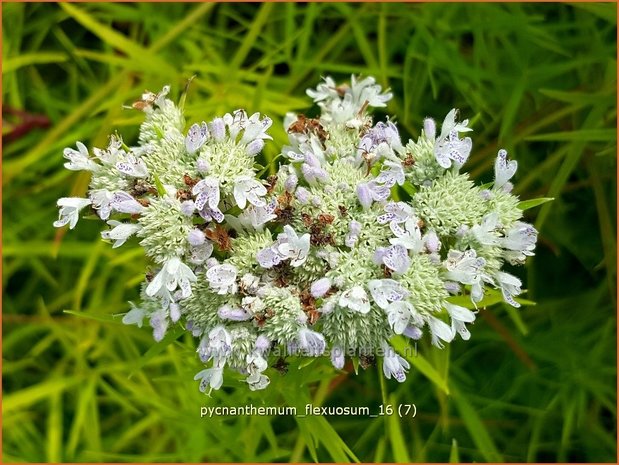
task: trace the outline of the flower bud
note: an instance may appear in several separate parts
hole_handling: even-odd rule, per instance
[[[330,290],[331,286],[331,280],[328,278],[321,278],[313,283],[310,289],[311,295],[315,298],[321,298]]]
[[[264,147],[264,140],[260,139],[256,139],[246,145],[246,154],[249,156],[254,156],[261,152]]]
[[[201,245],[204,244],[206,238],[205,237],[204,232],[197,228],[193,228],[189,233],[187,238],[190,245],[196,247]]]

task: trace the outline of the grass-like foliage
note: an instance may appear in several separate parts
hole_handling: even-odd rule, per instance
[[[395,462],[424,461],[616,461],[616,4],[151,4],[147,3],[3,4],[3,461],[58,462],[370,461]],[[123,108],[147,89],[156,91],[171,83],[177,100],[188,78],[194,75],[185,107],[189,123],[241,108],[270,115],[275,121],[261,161],[266,167],[287,139],[281,122],[286,111],[306,111],[305,89],[328,74],[345,81],[351,74],[374,75],[382,86],[392,88],[395,97],[378,117],[395,114],[403,138],[416,137],[424,116],[440,118],[454,107],[471,120],[475,144],[466,169],[480,182],[491,181],[495,153],[502,146],[519,162],[515,193],[525,199],[554,198],[553,202],[526,205],[525,216],[540,232],[536,255],[524,269],[514,269],[528,289],[524,299],[537,304],[515,309],[492,300],[480,311],[469,342],[458,341],[442,350],[420,341],[406,384],[383,379],[378,366],[358,367],[359,377],[336,372],[327,361],[315,360],[313,369],[299,370],[299,360],[270,371],[271,388],[257,393],[227,385],[207,398],[190,379],[203,368],[195,354],[196,340],[180,330],[154,345],[150,330],[120,323],[144,276],[145,259],[139,247],[114,249],[100,240],[100,223],[85,220],[69,235],[51,226],[57,215],[56,198],[84,195],[89,176],[65,170],[62,149],[80,140],[90,146],[105,146],[107,135],[117,129],[132,142],[143,114]],[[374,418],[354,416],[200,416],[201,406],[297,406],[302,415],[308,402],[317,406],[369,406],[375,415],[395,405],[395,413]],[[417,416],[398,417],[399,404],[416,404]]]

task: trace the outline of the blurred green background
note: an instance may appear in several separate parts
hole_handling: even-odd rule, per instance
[[[112,4],[3,4],[3,461],[16,461],[193,461],[494,461],[616,461],[616,4]],[[210,398],[200,394],[191,376],[201,369],[195,353],[196,342],[188,335],[155,346],[148,328],[124,327],[116,315],[126,311],[143,276],[145,262],[140,248],[113,249],[99,240],[100,223],[82,220],[71,234],[53,229],[57,197],[85,194],[87,176],[63,169],[62,149],[78,141],[102,147],[115,129],[131,143],[142,115],[123,108],[147,89],[156,91],[169,82],[177,99],[188,77],[195,75],[187,100],[188,121],[207,119],[240,107],[269,114],[276,122],[265,155],[272,158],[286,138],[280,123],[286,111],[317,111],[303,92],[326,74],[347,81],[351,73],[374,76],[396,96],[379,116],[395,115],[403,136],[417,137],[424,116],[442,117],[454,106],[473,121],[474,150],[466,167],[479,182],[490,181],[496,149],[504,146],[519,163],[515,191],[525,199],[547,195],[557,200],[526,212],[541,233],[536,256],[519,273],[535,305],[515,310],[499,304],[480,312],[469,342],[458,340],[442,351],[422,342],[406,384],[383,380],[377,367],[342,376],[320,360],[301,372],[293,363],[285,376],[270,369],[271,387],[255,394],[231,381]],[[302,405],[308,402],[334,406],[370,406],[376,413],[380,404],[415,403],[416,417],[200,417],[200,406]]]

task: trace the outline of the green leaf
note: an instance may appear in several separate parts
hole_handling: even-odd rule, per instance
[[[401,420],[397,412],[397,399],[393,394],[389,399],[390,404],[394,406],[395,412],[391,415],[387,415],[388,435],[390,440],[394,458],[396,463],[410,463],[410,460],[403,433],[401,427]]]
[[[121,320],[113,315],[107,314],[101,314],[90,312],[85,312],[69,310],[64,310],[63,313],[69,314],[81,318],[88,319],[105,323],[121,323]]]
[[[460,463],[459,453],[458,448],[458,444],[455,438],[452,438],[452,444],[450,452],[449,461],[449,463]]]
[[[68,58],[66,54],[53,52],[39,52],[37,53],[29,53],[18,56],[5,59],[2,69],[2,74],[8,73],[16,70],[24,66],[38,64],[61,63],[67,61]]]
[[[549,197],[540,197],[542,198],[531,199],[519,202],[517,206],[520,209],[524,211],[541,205],[554,200],[556,199]]]
[[[71,16],[83,26],[107,43],[125,53],[135,61],[142,64],[145,69],[157,69],[159,73],[165,76],[174,76],[176,73],[176,69],[158,55],[153,53],[121,34],[97,21],[92,15],[80,7],[67,3],[61,3],[60,6]]]
[[[449,395],[449,387],[446,379],[442,377],[436,369],[421,355],[415,351],[415,353],[411,355],[411,347],[403,337],[399,336],[392,339],[391,342],[394,348],[412,365],[440,389],[445,393]]]
[[[165,196],[166,192],[165,188],[159,178],[156,174],[153,174],[154,179],[156,187],[158,193],[161,197]]]
[[[616,129],[582,129],[578,130],[559,132],[549,133],[526,137],[525,140],[530,141],[577,141],[600,142],[611,142],[616,141]]]
[[[458,390],[452,388],[452,398],[470,435],[477,448],[477,452],[488,462],[504,462],[503,458],[499,452],[486,426],[481,419],[476,408],[472,406],[467,398]]]
[[[163,352],[166,348],[184,334],[186,334],[186,330],[178,326],[167,332],[166,336],[159,342],[154,344],[140,357],[134,369],[129,376],[130,378],[134,375],[150,361],[156,356]]]

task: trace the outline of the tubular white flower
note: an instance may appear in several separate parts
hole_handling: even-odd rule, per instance
[[[409,295],[409,294],[398,281],[391,279],[381,279],[379,280],[372,280],[368,282],[368,287],[375,303],[382,309],[386,309],[390,302],[400,301]]]
[[[143,324],[143,320],[147,313],[144,309],[135,306],[130,302],[132,309],[128,313],[123,316],[122,323],[126,325],[135,324],[140,328],[141,328]]]
[[[430,329],[432,338],[432,344],[439,348],[443,348],[444,347],[440,341],[451,342],[454,337],[454,333],[451,327],[441,320],[433,316],[429,315],[425,318]]]
[[[129,154],[124,161],[120,161],[115,164],[118,171],[128,176],[138,178],[145,178],[149,176],[149,172],[144,161],[141,159]]]
[[[290,264],[294,267],[300,267],[307,259],[310,247],[310,234],[304,234],[300,238],[291,226],[287,225],[284,228],[284,233],[285,241],[278,245],[277,250],[282,256],[290,260]]]
[[[84,144],[78,141],[76,144],[78,151],[71,148],[65,148],[63,152],[64,157],[70,161],[64,164],[65,169],[76,171],[81,170],[94,171],[99,169],[101,167],[97,163],[90,159],[88,150]]]
[[[212,390],[216,390],[220,389],[223,383],[223,363],[221,366],[205,369],[199,372],[194,376],[194,380],[200,380],[199,390],[202,392],[205,392],[208,385]]]
[[[315,298],[320,298],[324,297],[331,288],[332,284],[331,280],[325,277],[320,279],[311,284],[310,291],[311,295]]]
[[[266,187],[261,183],[255,179],[248,176],[244,176],[236,178],[233,193],[237,205],[242,209],[246,208],[247,202],[257,207],[263,207],[267,204],[262,198],[267,192]]]
[[[129,223],[124,223],[114,220],[106,221],[108,225],[113,227],[113,229],[100,232],[103,239],[111,240],[115,241],[112,248],[116,248],[121,246],[125,243],[127,239],[141,229],[140,225]]]
[[[395,334],[403,334],[408,325],[415,307],[410,302],[404,301],[397,301],[391,303],[385,308],[385,312],[387,315],[388,322]]]
[[[340,295],[338,303],[340,307],[347,308],[366,315],[370,310],[370,304],[368,296],[364,288],[360,286],[355,286],[345,291]]]
[[[237,269],[235,266],[228,264],[224,264],[220,265],[216,265],[208,269],[206,273],[206,277],[212,289],[216,291],[219,294],[227,294],[236,292],[236,288]]]
[[[345,357],[344,350],[338,346],[332,347],[330,352],[332,356],[330,356],[332,364],[335,368],[339,370],[343,369],[345,362]]]
[[[197,278],[190,268],[186,265],[177,257],[173,257],[168,259],[162,268],[152,280],[146,288],[146,295],[153,297],[163,288],[167,289],[169,292],[173,292],[177,287],[180,287],[183,298],[187,298],[192,294],[190,282],[195,282]]]
[[[113,195],[110,205],[111,209],[116,211],[120,213],[137,214],[142,213],[146,208],[142,205],[130,195],[123,191],[116,191]]]
[[[499,189],[505,186],[508,182],[515,174],[518,166],[517,161],[513,160],[507,161],[507,151],[501,148],[498,152],[494,167],[495,175],[495,180],[494,184],[493,189]]]
[[[501,271],[497,271],[494,276],[502,293],[503,297],[506,302],[512,306],[517,308],[521,306],[521,304],[515,301],[513,297],[521,293],[521,287],[522,283],[518,278],[510,274]]]
[[[390,380],[392,376],[397,381],[401,383],[405,381],[406,377],[406,372],[410,369],[410,365],[406,360],[396,353],[394,349],[390,345],[383,341],[382,348],[384,353],[383,364],[383,372],[386,378]]]
[[[187,152],[191,154],[199,150],[207,141],[209,137],[209,133],[207,123],[203,122],[200,124],[196,123],[192,125],[188,131],[187,135],[185,139],[185,144]]]
[[[309,356],[317,356],[322,355],[326,347],[326,343],[323,335],[314,331],[310,330],[306,328],[300,328],[297,339],[299,347]]]
[[[453,334],[460,334],[463,340],[467,340],[470,339],[470,333],[464,323],[473,323],[475,320],[475,314],[470,310],[460,306],[452,304],[448,302],[444,302],[444,306],[451,318],[452,322],[452,330]]]
[[[91,199],[86,199],[74,197],[68,198],[60,198],[57,202],[57,206],[60,207],[59,214],[59,219],[53,223],[53,227],[61,227],[67,224],[69,224],[70,229],[73,229],[79,220],[79,213],[85,206],[91,205]]]
[[[421,230],[418,224],[418,218],[413,217],[406,220],[403,228],[395,222],[391,222],[390,225],[391,229],[397,237],[390,239],[390,243],[394,245],[399,245],[415,253],[419,253],[424,247],[424,242],[422,239]]]

